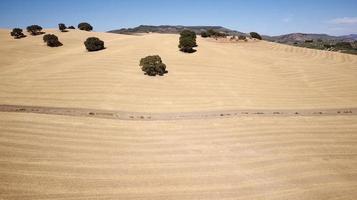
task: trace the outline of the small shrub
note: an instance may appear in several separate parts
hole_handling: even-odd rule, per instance
[[[27,30],[30,34],[36,36],[34,35],[39,35],[45,33],[43,32],[42,31],[42,27],[38,25],[30,25],[32,26],[28,26],[27,29]]]
[[[16,39],[19,39],[25,37],[27,36],[23,34],[23,30],[19,28],[14,28],[10,34],[12,36]]]
[[[75,27],[73,26],[69,26],[68,29],[75,29]]]
[[[88,51],[97,51],[101,50],[105,48],[104,46],[104,42],[98,38],[96,37],[89,37],[84,43],[85,46]]]
[[[305,43],[313,43],[314,41],[310,39],[306,40],[305,39]]]
[[[86,31],[92,31],[93,29],[93,28],[89,23],[83,22],[79,24],[78,25],[78,29]]]
[[[180,51],[187,53],[192,53],[196,51],[192,48],[197,47],[196,38],[196,33],[192,31],[186,30],[185,30],[180,33],[179,44]]]
[[[250,35],[251,37],[259,40],[262,40],[262,37],[260,36],[261,35],[255,32],[251,32]]]
[[[57,36],[53,34],[47,34],[43,36],[43,40],[46,44],[47,42],[47,46],[52,47],[58,47],[64,45],[59,41]]]
[[[162,76],[166,73],[167,73],[166,69],[166,65],[162,62],[161,57],[157,55],[153,55],[155,56],[148,56],[140,60],[140,65],[143,72],[144,70],[145,74],[146,75],[151,76],[155,76],[157,75]]]
[[[247,39],[246,36],[242,35],[239,35],[238,38],[240,40],[246,40]]]
[[[64,31],[68,28],[64,25],[66,24],[61,23],[59,25],[58,23],[59,30],[62,32],[66,32]]]

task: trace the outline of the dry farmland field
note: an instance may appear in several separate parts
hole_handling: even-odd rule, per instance
[[[0,29],[0,200],[55,199],[200,200],[351,200],[357,199],[357,56],[295,47],[262,41],[227,43],[197,37],[197,53],[187,54],[178,51],[178,34],[158,34],[124,35],[73,30],[63,33],[53,29],[44,30],[58,36],[64,46],[56,48],[47,47],[42,40],[42,36],[30,36],[17,40],[10,37],[9,30]],[[161,77],[144,76],[138,64],[142,57],[159,54],[167,66],[168,73]],[[86,52],[83,42],[89,36],[96,36],[105,41],[106,49],[96,52]]]

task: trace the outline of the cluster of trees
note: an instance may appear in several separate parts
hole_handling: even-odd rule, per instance
[[[243,35],[239,35],[238,38],[238,40],[245,40],[246,41],[247,40],[246,36]]]
[[[97,51],[103,49],[104,49],[104,42],[100,40],[97,38],[88,38],[84,43],[88,51]],[[63,45],[59,40],[57,36],[53,34],[47,34],[43,36],[43,41],[50,47],[58,47]],[[31,25],[26,28],[26,29],[31,35],[35,36],[37,35],[44,34],[43,29],[41,26],[37,25]],[[26,37],[26,36],[21,28],[14,28],[10,33],[10,35],[16,39],[18,39]],[[81,22],[83,23],[78,24],[78,28],[81,30],[89,31],[93,30],[93,28],[90,24],[86,22]],[[67,27],[64,23],[59,23],[58,25],[58,29],[62,32],[67,32],[66,28],[67,29],[76,29],[74,28],[76,27],[72,26]]]
[[[338,42],[334,45],[333,46],[333,47],[339,50],[348,50],[353,49],[353,47],[351,43],[347,42]]]
[[[140,65],[143,72],[144,70],[145,74],[146,75],[151,76],[155,76],[157,75],[162,76],[166,73],[168,73],[167,69],[166,71],[166,66],[162,61],[161,57],[157,55],[153,55],[155,56],[148,56],[140,60]]]
[[[222,32],[217,31],[212,29],[209,30],[201,32],[201,37],[206,38],[210,37],[215,38],[225,38],[230,35],[229,34]],[[251,32],[250,34],[251,38],[256,38],[254,39],[262,40],[262,38],[259,34],[255,32]],[[238,40],[242,40],[247,41],[247,37],[243,35],[239,35],[238,38]],[[232,36],[231,40],[232,40],[236,39],[236,36]]]
[[[157,55],[152,56],[148,56],[140,60],[141,70],[145,72],[145,75],[151,76],[155,76],[157,75],[162,76],[167,73],[166,66],[162,61],[161,57]],[[192,53],[196,51],[193,47],[197,47],[196,39],[197,37],[195,32],[189,30],[185,30],[180,33],[179,43],[178,48],[179,46],[180,51],[187,53]],[[104,43],[105,42],[96,37],[88,37],[84,43],[85,46],[88,51],[97,51],[105,49]],[[42,39],[49,47],[58,47],[63,45],[59,40],[57,36],[53,34],[45,34]],[[213,30],[209,30],[201,33],[201,37],[227,37],[228,35],[224,33]],[[42,32],[42,27],[38,25],[32,25],[27,27],[27,31],[32,35],[37,35],[44,34],[44,32]],[[12,36],[16,39],[26,37],[22,29],[18,28],[14,28],[10,34]],[[94,29],[88,22],[83,22],[78,25],[78,29],[86,31],[90,31]],[[62,32],[67,32],[67,29],[75,29],[75,27],[71,26],[68,27],[63,23],[58,24],[58,29]],[[256,33],[252,32],[250,37],[261,39],[260,35]],[[240,40],[244,40],[247,38],[241,34],[238,38]]]
[[[43,29],[41,26],[37,25],[31,25],[26,27],[27,32],[34,36],[43,34],[46,33],[42,31]],[[20,39],[21,38],[26,37],[26,36],[21,28],[14,28],[10,34],[12,36],[16,39]],[[86,22],[83,22],[77,25],[80,30],[91,31],[93,30],[93,28],[90,24]],[[67,26],[63,23],[59,23],[58,26],[58,27],[61,32],[66,32],[66,29],[75,29],[75,27],[73,26],[65,27]]]
[[[233,36],[229,39],[232,40],[239,40],[248,41],[246,37],[247,36],[241,35],[237,35],[239,36]]]
[[[78,29],[86,31],[92,31],[93,29],[93,28],[89,23],[85,22],[82,22],[78,24]],[[75,27],[73,26],[66,27],[66,25],[62,23],[60,23],[59,25],[58,23],[59,30],[62,32],[66,32],[66,29],[75,29]]]
[[[201,37],[205,38],[210,37],[218,38],[221,37],[225,38],[229,35],[226,33],[221,32],[211,29],[206,31],[201,32]]]
[[[355,43],[344,41],[325,40],[321,39],[308,39],[306,40],[301,42],[297,41],[294,42],[293,45],[300,47],[322,50],[334,51],[338,51],[343,53],[356,54],[357,54],[357,46],[355,41]]]
[[[196,52],[196,50],[192,48],[197,47],[196,38],[197,37],[195,32],[189,30],[185,30],[180,33],[179,44],[178,48],[179,46],[180,51],[187,53],[192,53]]]

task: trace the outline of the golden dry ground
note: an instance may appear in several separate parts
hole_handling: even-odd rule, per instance
[[[42,40],[42,36],[30,36],[16,41],[9,36],[9,31],[1,30],[0,35],[0,71],[0,103],[43,106],[75,107],[146,112],[168,112],[222,110],[251,108],[255,109],[280,108],[332,108],[357,107],[357,56],[330,52],[306,49],[265,42],[254,42],[231,44],[211,42],[198,38],[198,51],[194,54],[185,54],[178,51],[178,35],[151,34],[142,36],[131,36],[103,33],[76,31],[61,33],[56,30],[46,31],[57,35],[64,46],[57,48],[46,47]],[[168,67],[169,75],[155,78],[144,76],[138,65],[141,57],[154,54],[159,54]],[[87,53],[82,42],[89,36],[96,36],[104,40],[107,49],[103,51]]]
[[[207,200],[226,199],[258,200],[273,199],[283,200],[336,199],[354,200],[357,196],[357,117],[330,117],[240,118],[185,121],[142,122],[138,121],[122,121],[32,114],[0,113],[1,124],[0,151],[0,192],[2,199],[161,199],[203,199]]]
[[[82,199],[223,200],[356,200],[357,194],[357,116],[255,116],[183,120],[133,121],[23,113],[0,112],[0,200],[46,199]],[[57,35],[64,46],[57,48],[46,47],[41,36],[30,36],[16,41],[9,36],[9,30],[0,30],[0,104],[101,109],[131,112],[158,113],[202,112],[241,109],[310,109],[357,108],[357,56],[299,48],[266,42],[221,43],[198,38],[198,52],[189,55],[178,52],[178,35],[150,34],[139,36],[120,35],[72,30],[64,34],[56,30],[45,30]],[[169,73],[162,77],[145,77],[138,66],[140,58],[158,53],[167,65]],[[96,36],[104,40],[107,48],[103,51],[87,53],[82,42],[89,36]]]

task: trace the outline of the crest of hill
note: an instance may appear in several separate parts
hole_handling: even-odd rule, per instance
[[[233,30],[220,26],[186,26],[176,25],[178,26],[166,25],[155,26],[149,25],[140,25],[140,26],[133,28],[126,28],[115,30],[107,31],[110,33],[126,34],[145,33],[160,33],[173,34],[177,34],[184,30],[189,30],[193,31],[197,34],[199,34],[203,31],[206,31],[211,29],[219,32],[223,32],[228,34],[231,35],[248,35],[245,33]]]

